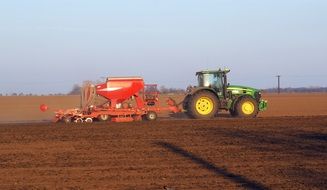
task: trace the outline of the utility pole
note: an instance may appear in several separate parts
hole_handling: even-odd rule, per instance
[[[276,77],[278,78],[278,94],[280,94],[280,79],[281,75],[277,75]]]

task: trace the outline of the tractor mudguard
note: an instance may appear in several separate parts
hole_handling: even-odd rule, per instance
[[[184,98],[183,103],[183,109],[186,110],[187,110],[187,107],[189,99],[195,94],[199,92],[204,90],[209,91],[216,95],[216,93],[212,88],[204,87],[188,87],[187,89],[187,93]],[[217,97],[218,99],[218,96]]]

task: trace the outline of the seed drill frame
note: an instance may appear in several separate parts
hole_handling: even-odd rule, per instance
[[[67,123],[72,122],[80,123],[83,122],[87,122],[91,123],[95,120],[104,121],[122,122],[139,121],[143,119],[152,121],[157,119],[157,113],[164,111],[170,111],[176,113],[181,111],[178,107],[173,99],[168,98],[166,102],[168,106],[161,107],[159,101],[159,94],[156,84],[144,84],[144,80],[140,77],[109,77],[103,84],[94,85],[90,83],[84,84],[81,91],[81,104],[80,108],[64,110],[59,110],[55,112],[54,122],[62,121]],[[105,99],[100,105],[94,104],[95,100],[99,96]]]

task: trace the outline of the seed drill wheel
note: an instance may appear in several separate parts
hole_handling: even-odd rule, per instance
[[[72,118],[68,116],[64,117],[63,116],[62,121],[65,123],[71,123],[72,122]]]
[[[189,98],[187,111],[189,116],[193,118],[199,119],[212,118],[215,116],[218,110],[218,98],[212,93],[208,91],[200,91]]]
[[[91,118],[86,118],[85,121],[87,123],[92,123],[93,121],[93,119]]]
[[[236,109],[235,110],[238,117],[249,118],[253,118],[257,116],[259,110],[257,101],[254,99],[250,97],[244,97],[239,100],[236,105]]]
[[[105,114],[102,114],[98,116],[98,120],[103,122],[110,121],[110,116]]]
[[[82,118],[78,118],[73,121],[76,123],[83,123],[83,119]]]
[[[145,116],[146,120],[151,121],[155,121],[157,118],[157,113],[153,111],[148,111],[146,115]]]

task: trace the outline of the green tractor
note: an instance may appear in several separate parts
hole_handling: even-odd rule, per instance
[[[188,116],[192,118],[201,119],[212,118],[216,116],[220,110],[225,110],[230,112],[231,116],[235,117],[250,118],[256,117],[259,111],[267,110],[267,101],[261,99],[261,94],[260,90],[248,87],[231,85],[227,81],[227,74],[231,71],[226,69],[224,70],[218,69],[220,70],[206,71],[201,71],[196,73],[198,80],[198,86],[194,87],[188,87],[187,94],[184,99],[183,104],[183,108]]]

